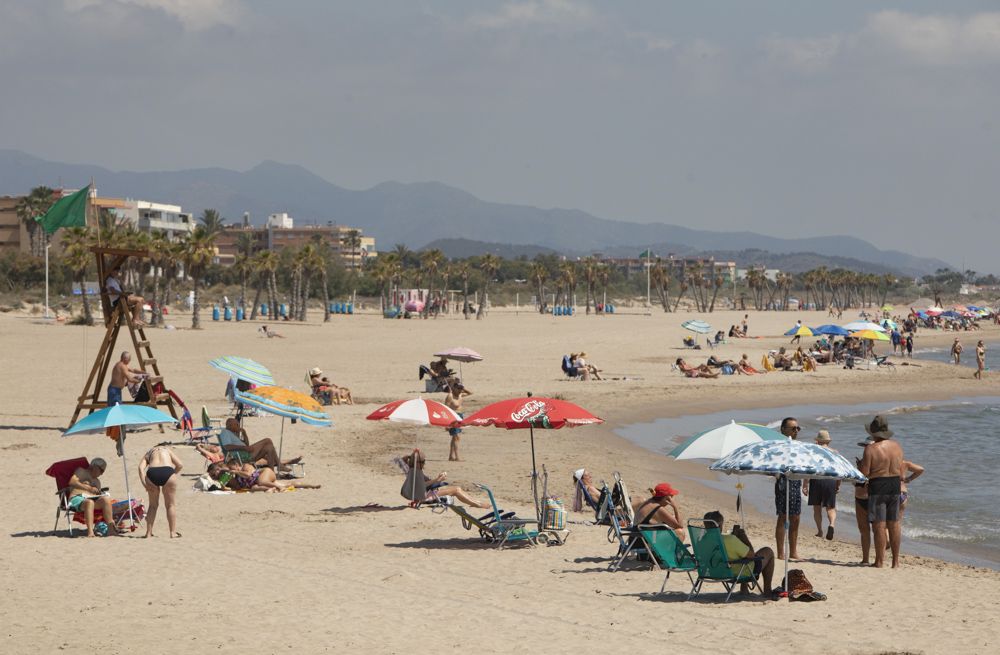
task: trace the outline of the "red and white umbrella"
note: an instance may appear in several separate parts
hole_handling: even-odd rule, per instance
[[[439,402],[432,400],[417,398],[399,400],[385,405],[377,409],[365,418],[369,420],[385,420],[420,425],[429,425],[443,427],[450,427],[461,420],[460,416],[451,409]]]

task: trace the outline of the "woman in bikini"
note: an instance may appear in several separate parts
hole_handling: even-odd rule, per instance
[[[159,445],[149,450],[140,461],[139,466],[140,479],[149,494],[149,504],[146,516],[146,538],[153,537],[153,528],[158,508],[161,491],[166,509],[169,532],[171,538],[182,536],[176,529],[176,494],[178,475],[184,466],[170,447]]]
[[[278,480],[272,468],[263,468],[255,469],[252,465],[235,463],[230,465],[215,463],[209,466],[208,473],[212,479],[220,482],[229,489],[238,491],[242,490],[254,492],[279,492],[290,488],[311,489],[320,489],[321,485],[304,483],[299,480]]]

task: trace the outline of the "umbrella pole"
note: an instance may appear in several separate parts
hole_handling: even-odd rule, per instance
[[[283,433],[285,417],[282,415],[282,420],[281,427],[279,443],[278,460],[275,473],[275,477],[277,478],[280,476],[281,468],[281,459],[283,444]]]
[[[783,585],[786,597],[790,599],[788,584],[788,568],[790,553],[790,518],[789,514],[790,508],[790,492],[791,480],[786,476],[786,509],[784,525],[785,525],[785,541],[784,574],[784,583]]]
[[[533,425],[529,422],[529,426],[532,460],[532,477],[531,481],[534,501],[536,512],[536,519],[540,521],[541,520],[540,511],[540,507],[538,495],[537,482],[538,477],[536,464],[534,440],[533,429]]]
[[[125,424],[119,427],[119,442],[122,454],[123,466],[128,503],[129,517],[133,531],[135,527],[135,520],[133,512],[132,503],[127,466],[124,444],[126,428]],[[106,517],[105,522],[115,523],[113,515],[110,517]]]

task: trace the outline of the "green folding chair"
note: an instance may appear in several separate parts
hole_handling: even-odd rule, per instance
[[[693,554],[697,562],[698,577],[688,599],[700,593],[703,582],[720,582],[728,592],[725,599],[727,603],[737,585],[747,584],[752,588],[758,587],[754,570],[755,564],[761,558],[746,558],[731,560],[727,555],[721,531],[716,523],[710,520],[691,519],[687,522]]]
[[[637,526],[640,535],[654,563],[662,570],[667,571],[659,593],[663,594],[671,572],[681,572],[687,574],[694,590],[696,583],[691,573],[699,568],[694,556],[673,530],[669,526],[662,524],[645,524]]]

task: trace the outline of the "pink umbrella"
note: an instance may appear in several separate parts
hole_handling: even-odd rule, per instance
[[[480,354],[470,348],[462,347],[456,347],[440,352],[434,353],[434,357],[443,357],[447,359],[458,361],[460,364],[460,379],[462,376],[462,370],[461,363],[466,362],[476,362],[484,359]]]
[[[463,420],[456,412],[439,402],[432,400],[418,398],[416,399],[405,399],[392,402],[377,409],[367,416],[367,420],[384,420],[421,425],[430,425],[442,427],[449,427]]]

